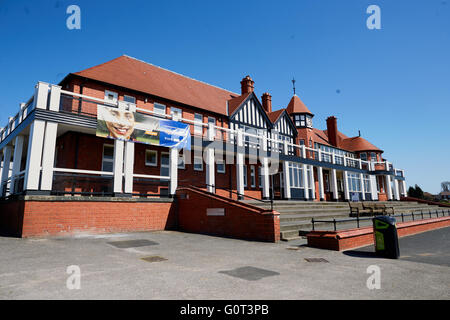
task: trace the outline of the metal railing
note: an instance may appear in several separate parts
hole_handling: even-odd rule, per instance
[[[248,195],[237,193],[239,192],[230,189],[218,187],[214,186],[216,185],[205,184],[206,187],[212,187],[214,191],[213,193],[215,194],[215,191],[218,190],[222,190],[230,193],[230,195],[234,194],[238,196],[238,200],[240,197],[258,201],[262,203],[269,203],[270,205],[270,210],[273,211],[273,192],[270,193],[270,199],[264,200],[266,199],[259,199]],[[178,189],[179,188],[184,186],[178,185]],[[193,187],[197,187],[198,189],[198,185]],[[187,185],[190,186],[194,186],[192,185]]]
[[[394,215],[390,214],[387,216],[394,217],[401,217],[402,222],[405,222],[405,217],[411,216],[414,222],[416,216],[420,216],[422,220],[426,219],[437,218],[441,217],[450,216],[450,209],[445,209],[437,210],[437,209],[433,211],[429,210],[425,214],[423,210],[419,212],[403,213]],[[338,220],[334,218],[327,220],[316,219],[312,218],[311,223],[312,221],[312,231],[315,231],[315,223],[333,223],[334,231],[337,231],[337,224],[341,223],[352,222],[356,222],[357,228],[360,228],[360,222],[363,221],[371,220],[375,217],[368,217],[362,218],[357,216],[356,218],[340,219]]]

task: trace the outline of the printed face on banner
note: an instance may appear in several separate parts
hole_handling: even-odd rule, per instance
[[[134,142],[177,148],[179,149],[183,148],[190,149],[190,134],[189,125],[175,121],[156,118],[148,115],[121,109],[103,106],[98,105],[97,114],[97,127],[96,136]]]
[[[116,109],[117,108],[104,108],[103,113],[103,118],[106,126],[108,130],[110,136],[117,139],[131,140],[131,135],[133,134],[135,125],[135,117],[133,113],[129,111]]]

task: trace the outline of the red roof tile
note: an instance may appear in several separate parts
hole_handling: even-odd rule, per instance
[[[365,139],[361,137],[353,137],[351,138],[343,139],[340,143],[340,147],[345,150],[354,151],[352,152],[367,151],[383,151],[378,148],[369,142]]]
[[[280,109],[275,111],[274,111],[267,114],[271,122],[274,123],[277,121],[285,109]]]
[[[227,101],[240,95],[205,83],[153,65],[124,55],[102,64],[74,73],[77,75],[123,87],[157,96],[202,109],[227,116]]]
[[[347,150],[351,152],[370,151],[375,151],[384,152],[372,144],[365,139],[361,137],[354,137],[350,138],[338,131],[339,149]],[[327,134],[327,130],[321,130],[313,128],[313,131],[315,135],[315,139],[313,139],[315,142],[329,146],[333,146],[329,142],[328,136]]]
[[[228,107],[229,115],[232,115],[234,111],[240,107],[241,105],[247,98],[249,96],[253,93],[251,92],[249,92],[237,97],[231,98],[233,99],[228,100]]]
[[[306,106],[300,99],[297,95],[294,95],[291,99],[286,109],[288,113],[288,114],[297,113],[307,113],[313,115]]]

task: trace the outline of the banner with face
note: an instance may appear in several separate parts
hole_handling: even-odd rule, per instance
[[[97,126],[96,135],[101,137],[161,146],[180,149],[186,149],[190,150],[191,141],[189,125],[181,122],[156,118],[152,116],[117,108],[98,105],[97,112]]]

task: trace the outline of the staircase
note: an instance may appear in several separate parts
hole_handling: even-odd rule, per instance
[[[283,200],[274,200],[274,209],[280,213],[280,225],[281,239],[286,241],[299,239],[304,235],[312,230],[312,218],[321,220],[344,219],[348,219],[350,211],[348,203],[344,202],[322,202]],[[421,204],[417,202],[395,201],[384,202],[380,201],[379,203],[384,203],[395,207],[395,214],[418,212],[422,211],[428,214],[429,210],[433,211],[442,209],[435,205]],[[243,200],[242,202],[246,203],[266,209],[270,209],[270,203],[264,203],[254,200]],[[315,230],[333,230],[333,223],[315,223]],[[338,224],[338,229],[356,228],[356,222]],[[367,226],[373,223],[369,220],[367,221],[360,221],[360,226]],[[411,218],[405,218],[405,220],[411,220]]]

